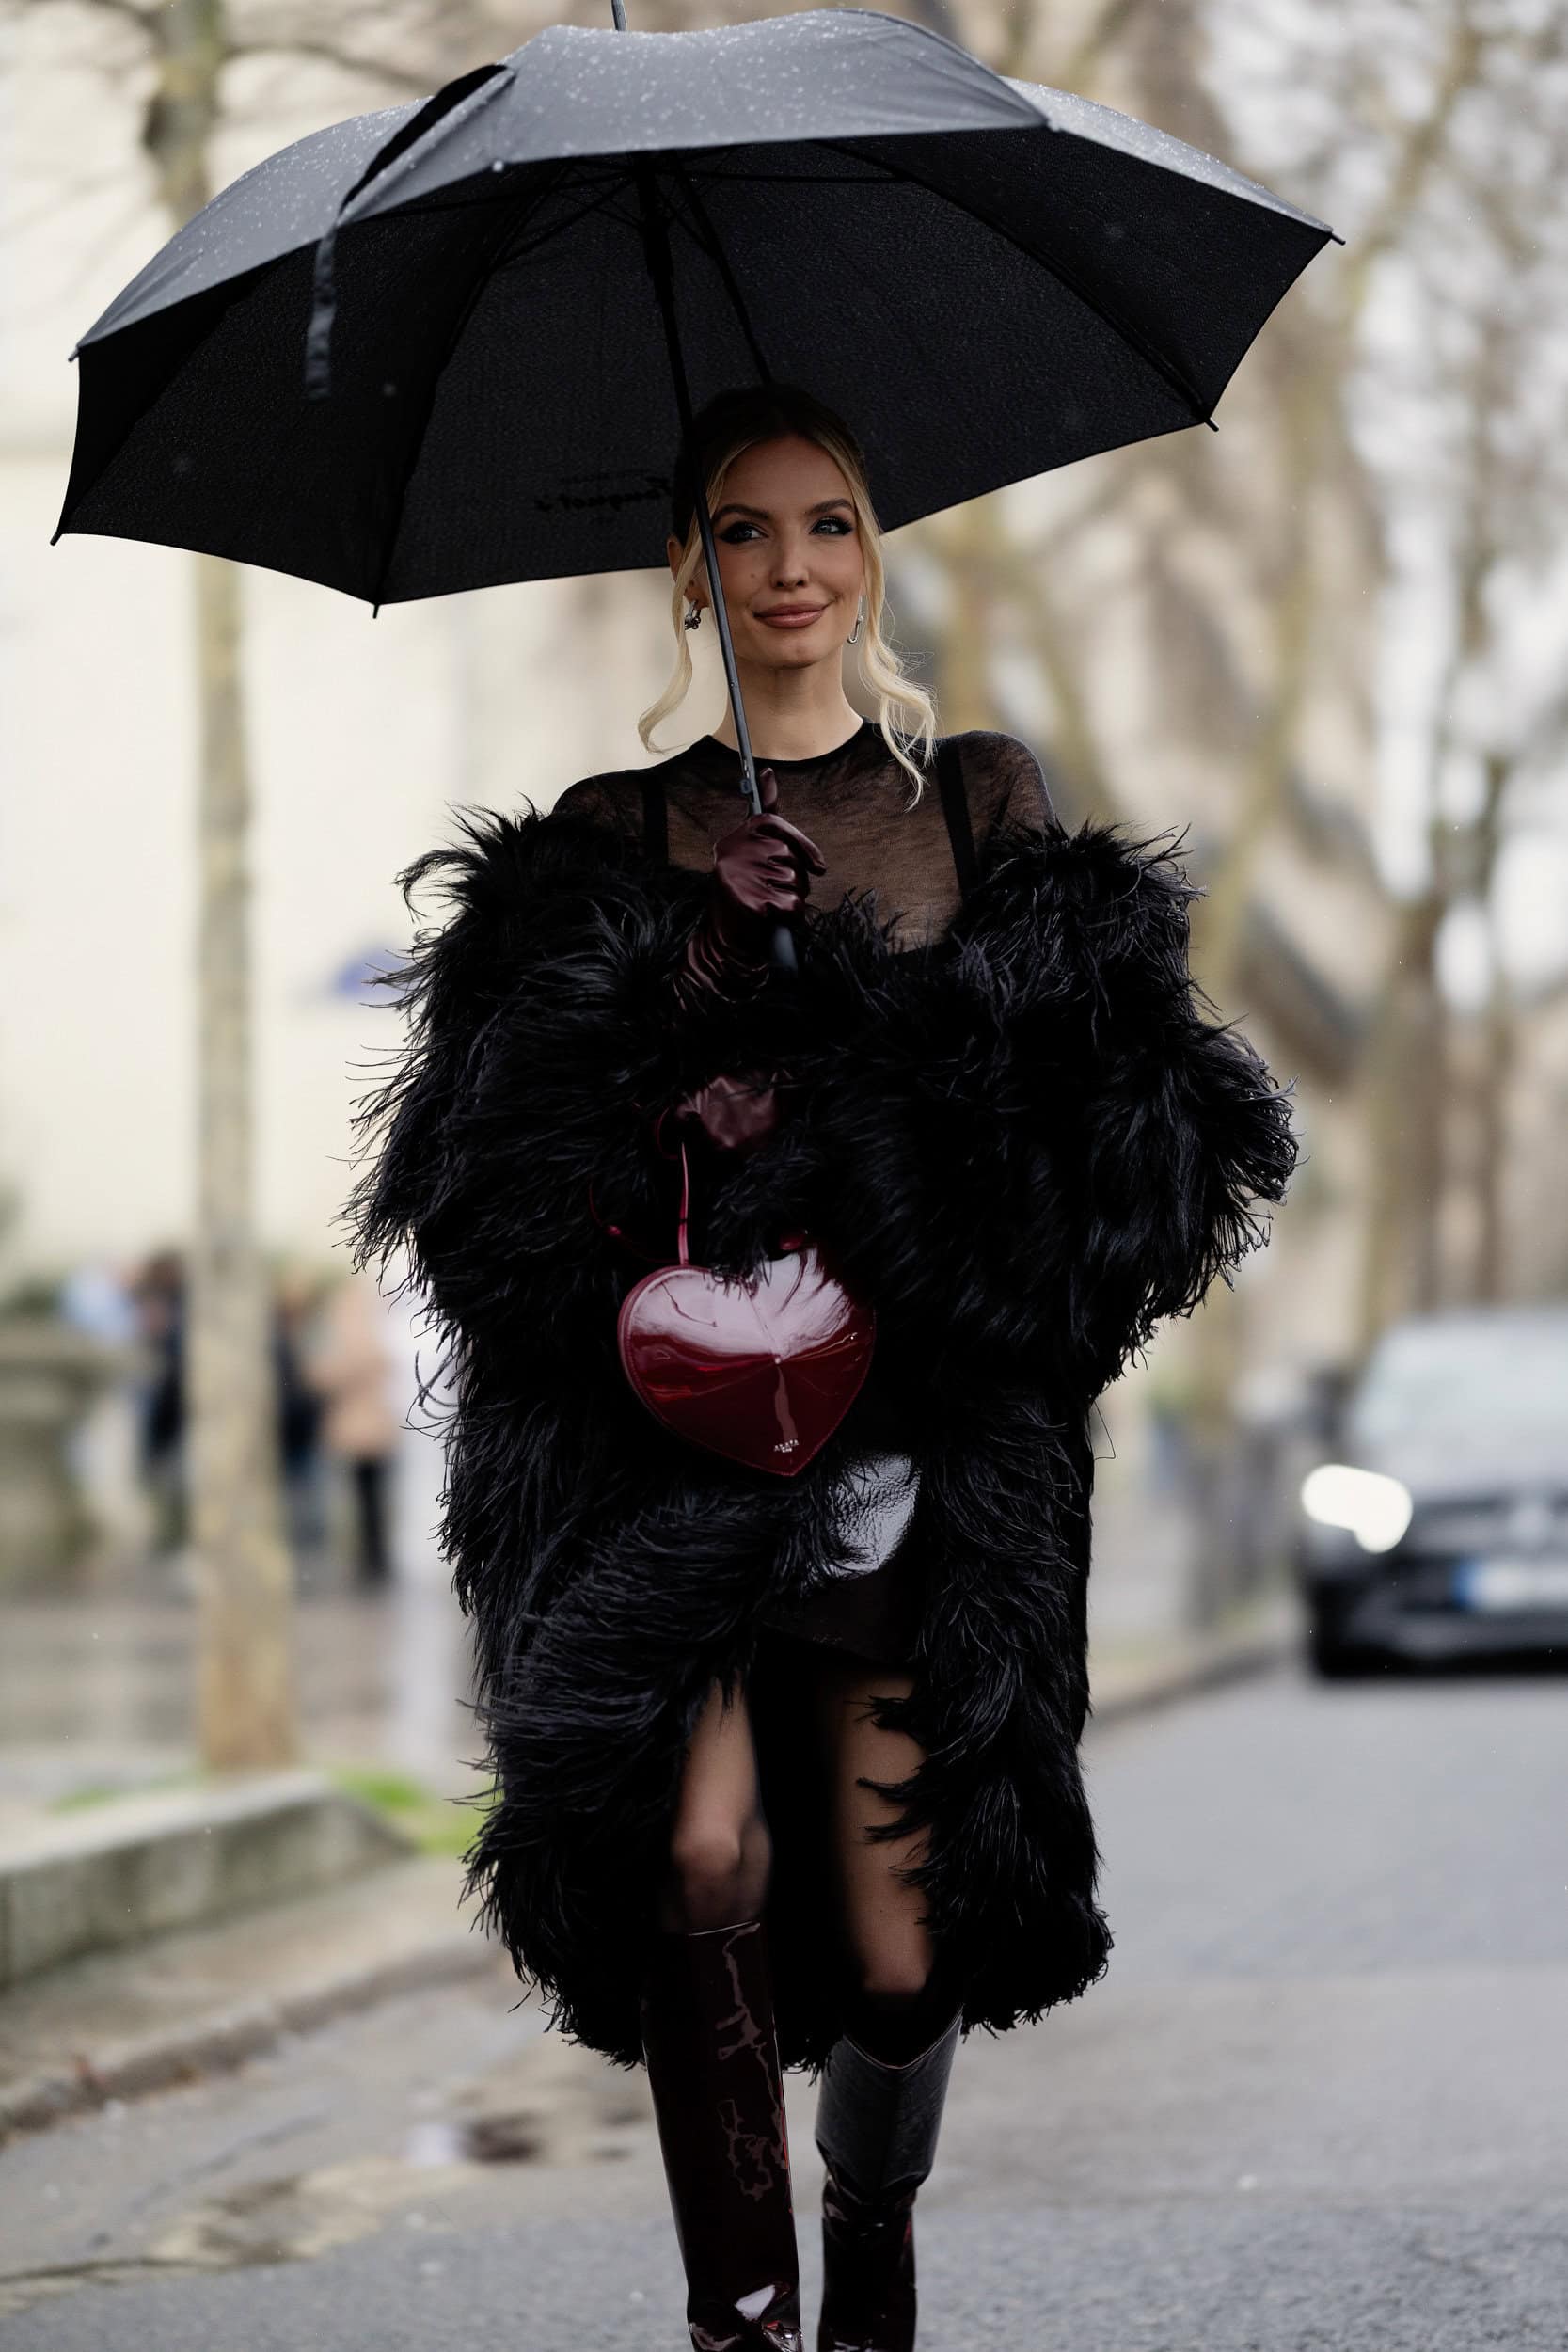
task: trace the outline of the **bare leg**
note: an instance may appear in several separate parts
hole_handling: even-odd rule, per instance
[[[744,1693],[735,1689],[727,1694],[717,1681],[712,1687],[690,1740],[671,1841],[671,1861],[661,1904],[661,1925],[671,1932],[697,1933],[760,1915],[767,1891],[771,1855],[768,1830],[760,1809],[758,1776],[752,1728]]]
[[[759,1802],[756,1761],[744,1693],[713,1686],[690,1739],[673,1829],[660,1922],[644,1976],[641,2007],[643,2050],[688,2286],[687,2315],[692,2344],[703,2352],[800,2352],[799,2279],[783,2095],[763,1910],[771,1856]]]

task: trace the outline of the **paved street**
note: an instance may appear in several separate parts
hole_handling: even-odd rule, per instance
[[[940,2169],[920,2206],[926,2352],[1463,2352],[1561,2345],[1568,2328],[1568,1683],[1548,1678],[1313,1689],[1286,1672],[1097,1735],[1090,1760],[1117,1947],[1106,1982],[1036,2032],[968,2043],[960,2057]],[[225,2076],[71,2122],[0,2150],[0,2338],[8,2352],[683,2352],[678,2273],[641,2083],[542,2037],[501,1976],[358,2015]],[[813,2270],[816,2172],[805,2087],[791,2106],[803,2249]]]

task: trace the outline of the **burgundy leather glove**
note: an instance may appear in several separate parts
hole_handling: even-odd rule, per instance
[[[804,833],[776,813],[777,779],[771,767],[764,767],[757,775],[762,810],[748,817],[715,844],[713,875],[705,914],[689,940],[675,987],[677,998],[688,1007],[710,994],[736,999],[755,992],[766,979],[772,931],[778,920],[797,914],[809,894],[811,876],[827,870],[821,852]],[[715,1149],[744,1154],[771,1135],[779,1124],[778,1072],[749,1071],[717,1075],[672,1107],[676,1125],[698,1128]]]
[[[713,873],[705,912],[687,945],[684,966],[676,980],[676,994],[689,1004],[705,993],[734,998],[755,993],[767,977],[769,945],[776,922],[798,914],[809,893],[812,875],[827,871],[821,852],[804,833],[776,812],[777,779],[771,767],[764,767],[757,775],[762,806],[715,843]]]

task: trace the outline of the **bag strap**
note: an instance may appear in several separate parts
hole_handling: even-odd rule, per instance
[[[936,765],[942,807],[961,897],[966,903],[980,881],[979,866],[957,737],[943,737],[936,747]]]
[[[679,1147],[682,1176],[681,1196],[677,1230],[677,1263],[684,1268],[689,1264],[688,1230],[690,1198],[690,1175],[687,1145],[684,1136]]]
[[[660,866],[668,863],[668,805],[663,779],[654,774],[644,774],[640,780],[643,812],[643,836],[646,852],[651,861]]]

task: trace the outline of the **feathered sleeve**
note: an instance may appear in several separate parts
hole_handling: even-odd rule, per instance
[[[1258,1053],[1209,1003],[1189,971],[1189,904],[1197,897],[1168,842],[1132,842],[1093,824],[1070,834],[1052,819],[1038,829],[1003,828],[990,876],[962,927],[1006,1033],[1008,1078],[1025,1110],[1038,1209],[1060,1222],[1060,1237],[1040,1232],[1041,1255],[1066,1301],[1068,1327],[1103,1386],[1166,1315],[1186,1312],[1267,1235],[1266,1207],[1282,1200],[1296,1156],[1286,1091],[1276,1088]]]
[[[347,1209],[356,1263],[382,1264],[399,1253],[459,1341],[560,1367],[583,1360],[582,1329],[613,1333],[613,1306],[625,1258],[604,1236],[607,1220],[638,1231],[664,1215],[647,1130],[657,1109],[719,1063],[730,1041],[692,1018],[673,1021],[669,982],[696,914],[701,879],[651,864],[608,807],[577,787],[552,813],[464,818],[456,843],[425,855],[401,878],[406,898],[427,918],[392,981],[407,1027],[384,1080],[356,1108],[356,1130],[364,1165]]]
[[[960,739],[982,880],[939,942],[889,962],[859,925],[831,917],[816,928],[801,978],[811,1043],[800,1063],[824,1173],[816,1195],[823,1225],[847,1270],[877,1301],[893,1356],[942,1350],[944,1388],[957,1398],[998,1379],[1091,1396],[1108,1382],[1162,1317],[1184,1311],[1265,1235],[1265,1208],[1281,1198],[1295,1156],[1286,1102],[1252,1048],[1212,1013],[1187,969],[1189,886],[1168,845],[1130,842],[1099,826],[1069,833],[1053,815],[1037,760],[1016,739],[974,734]]]

